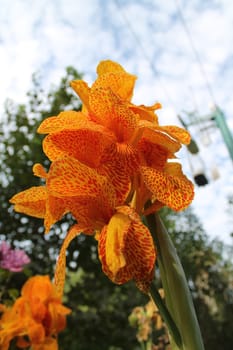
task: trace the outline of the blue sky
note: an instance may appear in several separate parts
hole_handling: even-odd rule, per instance
[[[233,5],[232,0],[192,0],[188,1],[176,0],[84,0],[0,0],[0,74],[1,78],[0,91],[0,108],[2,112],[4,100],[9,97],[20,103],[26,101],[26,93],[30,87],[31,77],[35,71],[40,71],[45,89],[59,81],[64,72],[66,66],[71,65],[84,74],[85,80],[90,83],[95,79],[95,69],[98,62],[102,59],[110,58],[119,62],[130,72],[138,76],[134,97],[134,103],[152,104],[156,101],[162,102],[163,108],[159,114],[161,124],[178,124],[177,113],[185,116],[184,111],[193,111],[195,108],[200,116],[209,114],[212,104],[217,103],[225,113],[230,130],[233,132]],[[229,233],[233,231],[229,216],[226,212],[227,204],[226,196],[233,193],[232,163],[218,129],[212,128],[203,135],[199,124],[190,129],[200,145],[200,156],[210,181],[209,185],[202,188],[197,188],[193,208],[200,217],[208,234],[230,243]],[[183,150],[179,156],[187,174],[192,177],[187,151]],[[216,181],[212,180],[213,173],[217,168],[220,176]]]

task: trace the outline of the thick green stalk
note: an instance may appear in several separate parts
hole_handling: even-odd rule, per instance
[[[158,263],[162,282],[165,294],[166,305],[178,329],[181,336],[182,344],[179,346],[173,337],[172,346],[173,350],[204,350],[204,347],[194,307],[191,295],[184,272],[175,248],[169,236],[167,231],[158,214],[149,214],[146,219],[147,223],[155,242],[158,252]]]
[[[172,338],[175,342],[176,345],[177,343],[178,349],[181,345],[182,341],[181,342],[181,337],[179,331],[170,314],[156,287],[155,285],[151,285],[151,287],[149,293],[148,293],[151,299],[155,304],[157,307],[159,311],[161,316],[166,324],[170,334]]]

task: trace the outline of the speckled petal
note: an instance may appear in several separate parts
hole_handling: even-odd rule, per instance
[[[144,138],[142,138],[139,142],[137,148],[144,160],[146,165],[150,167],[153,167],[159,170],[163,169],[167,161],[167,159],[173,156],[173,154],[167,150],[167,148],[155,143],[153,143]]]
[[[111,203],[115,202],[115,192],[109,181],[105,176],[101,176],[96,170],[85,165],[73,158],[67,158],[61,159],[52,163],[47,181],[47,185],[49,193],[54,196],[62,198],[71,197],[76,197],[80,196],[83,197],[87,196],[95,198],[99,196],[105,199],[106,202]]]
[[[47,173],[43,166],[39,163],[37,163],[33,165],[33,171],[34,175],[45,179],[47,177]]]
[[[175,126],[162,126],[161,125],[160,130],[165,132],[169,135],[183,144],[187,145],[190,143],[191,139],[190,135],[188,131],[182,128]]]
[[[165,168],[163,172],[153,168],[141,166],[140,170],[146,185],[156,198],[158,200],[166,205],[172,209],[177,211],[185,209],[191,202],[193,198],[194,194],[193,185],[182,172],[180,164],[176,163],[169,163]]]
[[[84,128],[79,130],[68,130],[62,131],[58,133],[54,133],[47,136],[43,141],[43,151],[51,161],[67,156],[73,157],[84,163],[88,166],[95,167],[99,166],[100,160],[105,149],[107,147],[113,142],[115,141],[113,134],[105,133],[102,129],[101,131]]]
[[[135,82],[137,78],[136,76],[131,74],[127,73],[121,65],[115,62],[109,60],[105,60],[100,62],[97,68],[98,77],[92,86],[92,90],[93,89],[101,87],[105,88],[109,88],[116,94],[120,97],[126,100],[130,100],[132,98]]]
[[[44,219],[45,233],[48,233],[52,225],[56,223],[57,221],[61,220],[64,215],[68,212],[68,207],[67,203],[65,199],[59,198],[49,195],[47,196],[46,207],[46,213]]]
[[[65,111],[63,112],[62,112],[57,116],[50,117],[44,120],[40,125],[37,131],[39,133],[44,134],[53,133],[65,130],[74,130],[79,129],[83,127],[86,127],[87,122],[90,122],[91,125],[94,125],[89,121],[87,116],[81,112],[71,111]]]
[[[131,186],[131,177],[133,173],[137,171],[139,163],[138,155],[131,148],[124,144],[114,144],[105,151],[101,160],[101,165],[98,170],[102,175],[106,176],[113,185],[115,189],[116,196],[116,200],[115,205],[119,205],[123,203],[126,199],[130,190]]]
[[[137,283],[149,286],[153,277],[153,275],[156,253],[152,237],[148,229],[142,224],[140,220],[132,219],[134,217],[133,212],[131,217],[118,211],[111,219],[108,225],[104,227],[99,236],[99,255],[102,265],[103,270],[108,277],[114,282],[118,284],[124,283],[132,279]]]
[[[137,106],[133,104],[129,104],[129,109],[133,111],[135,113],[139,115],[141,120],[146,120],[152,122],[156,125],[158,125],[158,118],[156,114],[155,115],[155,110],[156,110],[162,107],[160,103],[155,103],[155,104],[151,106],[147,106],[141,105]]]
[[[123,101],[118,98],[110,89],[99,88],[91,91],[90,98],[90,106],[92,113],[92,117],[94,121],[104,126],[113,132],[114,132],[118,142],[124,142],[128,141],[134,132],[139,120],[139,116],[135,114],[127,108],[127,104]]]
[[[54,283],[56,287],[57,292],[60,297],[62,297],[63,293],[65,280],[66,262],[66,251],[69,246],[70,242],[76,237],[83,232],[88,232],[89,228],[82,225],[76,224],[70,228],[64,240],[60,251],[55,270]]]
[[[36,187],[36,186],[30,188],[15,195],[10,199],[10,203],[14,204],[14,210],[25,214],[39,218],[44,218],[46,209],[45,201],[46,203],[47,194],[45,186],[40,186]]]
[[[151,123],[144,123],[140,125],[142,126],[140,127],[144,128],[143,133],[143,138],[150,142],[161,146],[168,150],[171,154],[178,152],[180,150],[181,146],[180,142],[172,138],[168,135],[164,133],[157,127],[152,126]]]
[[[86,109],[89,110],[89,97],[90,89],[85,81],[81,80],[74,80],[73,82],[72,80],[70,84],[72,88],[77,94],[81,100],[83,104],[84,106],[85,104]]]

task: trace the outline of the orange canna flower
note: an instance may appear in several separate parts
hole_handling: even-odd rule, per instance
[[[134,184],[139,182],[144,185],[147,190],[148,196],[152,195],[155,201],[168,206],[175,210],[180,210],[186,208],[192,200],[194,194],[193,185],[182,172],[181,167],[179,172],[167,171],[167,164],[169,159],[175,158],[175,153],[179,151],[181,144],[189,144],[191,135],[185,130],[175,126],[159,126],[157,117],[154,112],[162,106],[158,103],[150,107],[133,105],[130,101],[132,94],[136,77],[129,74],[117,63],[110,61],[101,61],[97,68],[98,77],[90,89],[83,80],[74,81],[70,84],[83,101],[84,108],[82,113],[70,111],[61,113],[56,117],[47,118],[39,127],[38,132],[48,134],[43,143],[44,152],[53,161],[61,157],[71,156],[94,168],[100,173],[108,177],[115,187],[120,202],[123,203],[130,189],[130,183]],[[157,184],[151,187],[151,182]],[[179,167],[178,163],[174,167]]]
[[[50,281],[49,276],[36,276],[29,279],[24,285],[21,292],[21,296],[16,300],[12,307],[2,307],[3,312],[0,321],[0,349],[5,350],[9,348],[11,340],[17,339],[17,347],[21,349],[30,347],[34,350],[57,350],[57,334],[65,328],[66,324],[66,315],[72,311],[61,304],[61,299],[57,292],[55,287]]]
[[[83,102],[82,112],[68,111],[62,112],[58,116],[44,119],[37,132],[47,134],[43,142],[43,150],[52,162],[47,174],[39,164],[34,166],[34,174],[45,179],[47,185],[32,188],[16,195],[11,200],[17,210],[33,216],[44,218],[46,231],[67,212],[71,213],[78,222],[69,231],[63,243],[57,265],[55,277],[55,283],[61,296],[65,278],[66,250],[71,240],[82,232],[86,234],[97,234],[99,254],[103,270],[113,282],[121,284],[133,279],[141,290],[147,291],[153,275],[156,253],[152,238],[149,231],[141,222],[140,215],[153,212],[166,205],[175,210],[181,210],[187,207],[193,199],[193,185],[183,173],[180,164],[173,161],[182,144],[188,144],[190,140],[189,133],[184,129],[174,126],[160,126],[155,111],[162,106],[158,103],[148,107],[143,105],[137,106],[131,102],[136,77],[128,73],[117,63],[108,60],[100,62],[97,68],[97,78],[90,88],[83,80],[74,81],[70,84]],[[148,208],[143,208],[149,200],[153,204]]]

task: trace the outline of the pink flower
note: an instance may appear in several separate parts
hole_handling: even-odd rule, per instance
[[[12,272],[18,272],[23,270],[24,266],[30,262],[30,259],[24,251],[19,249],[11,249],[10,245],[6,242],[3,241],[0,245],[0,268],[8,270]]]

